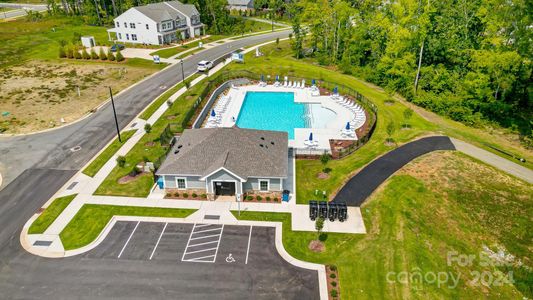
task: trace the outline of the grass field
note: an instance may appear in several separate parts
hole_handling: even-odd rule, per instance
[[[85,204],[78,212],[75,216],[63,230],[59,235],[66,251],[79,248],[87,245],[95,240],[113,216],[154,216],[161,217],[184,218],[196,211],[192,209],[183,209],[161,208],[148,207],[126,206],[102,205]]]
[[[153,114],[156,110],[160,108],[171,96],[177,92],[182,88],[186,85],[185,84],[180,82],[175,86],[168,90],[164,93],[152,103],[141,113],[140,118],[144,120],[148,120]],[[195,79],[201,75],[197,73],[196,73],[185,79],[190,82],[191,82]]]
[[[302,260],[325,264],[332,264],[338,266],[342,299],[513,299],[532,298],[531,282],[533,261],[531,242],[533,235],[527,228],[531,228],[533,211],[533,190],[531,185],[516,179],[459,153],[451,152],[436,152],[422,157],[409,164],[386,182],[361,208],[367,230],[367,235],[327,234],[326,249],[324,253],[314,253],[307,249],[308,243],[317,237],[315,232],[294,232],[290,230],[290,214],[241,212],[241,219],[247,219],[283,222],[283,242],[286,249],[292,256]],[[460,278],[456,287],[448,288],[453,282],[447,281],[440,288],[436,283],[417,279],[404,283],[397,281],[399,272],[410,272],[409,274],[422,274],[446,272]],[[500,248],[516,257],[513,264],[507,267],[483,266],[479,257],[488,253],[484,245],[494,251]],[[484,274],[486,280],[504,275],[509,276],[511,270],[515,281],[514,285],[505,284],[499,286],[493,282],[489,287],[473,283],[477,273]],[[463,266],[453,262],[448,266],[447,257],[451,252],[476,256],[473,265]],[[395,272],[389,278],[392,282],[387,282],[388,272]],[[518,260],[524,265],[519,267]]]
[[[28,231],[29,234],[43,234],[46,230],[54,221],[61,213],[72,201],[78,194],[74,194],[55,199],[39,216],[31,225]]]
[[[91,177],[93,177],[116,152],[132,137],[136,130],[129,130],[121,133],[122,142],[119,142],[118,137],[114,139],[112,143],[95,159],[81,172]]]

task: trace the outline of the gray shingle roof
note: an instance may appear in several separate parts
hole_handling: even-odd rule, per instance
[[[191,4],[183,4],[178,1],[171,1],[167,2],[152,3],[144,6],[137,6],[133,8],[137,10],[156,22],[159,22],[169,20],[183,19],[187,16],[190,17],[194,15],[199,15],[199,13],[195,6]]]
[[[252,0],[227,0],[228,4],[231,5],[247,6],[249,5],[253,6]]]
[[[185,130],[156,173],[160,175],[195,175],[203,177],[208,175],[223,167],[245,180],[249,177],[286,177],[288,173],[288,136],[286,132],[268,131],[237,128],[204,128]]]

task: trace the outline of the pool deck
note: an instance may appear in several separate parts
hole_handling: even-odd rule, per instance
[[[297,149],[302,152],[298,154],[313,154],[322,153],[326,151],[330,152],[329,139],[356,140],[356,137],[350,138],[341,135],[341,131],[345,127],[347,122],[353,118],[353,113],[348,109],[336,102],[329,96],[313,96],[310,87],[302,89],[298,88],[276,87],[272,85],[268,85],[263,87],[258,85],[249,85],[247,86],[241,86],[229,89],[228,95],[231,99],[226,112],[222,114],[221,127],[233,127],[237,119],[247,92],[293,92],[295,101],[297,103],[321,104],[324,108],[332,110],[337,116],[323,128],[295,128],[294,136],[294,140],[289,140],[289,147]],[[303,143],[308,139],[311,132],[313,133],[313,140],[319,143],[311,149]]]

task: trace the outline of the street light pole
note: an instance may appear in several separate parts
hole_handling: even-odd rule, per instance
[[[115,121],[116,128],[118,136],[119,142],[122,143],[121,138],[118,122],[117,115],[116,116],[116,111],[114,103],[113,95],[112,92],[111,87],[109,87],[109,91],[111,100],[112,107]]]
[[[180,62],[181,66],[182,78],[182,84],[184,81],[184,74],[183,63],[183,59],[181,59]]]

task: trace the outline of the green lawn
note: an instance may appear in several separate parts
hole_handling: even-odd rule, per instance
[[[75,216],[63,230],[59,235],[66,251],[79,248],[87,245],[94,241],[111,219],[114,216],[122,215],[123,216],[138,216],[184,218],[196,211],[192,209],[183,209],[161,208],[148,207],[126,206],[103,205],[85,204],[78,212]]]
[[[295,232],[290,230],[290,214],[242,212],[240,219],[283,222],[283,243],[286,250],[294,257],[302,260],[324,264],[332,264],[338,266],[342,299],[520,299],[533,296],[531,285],[533,258],[530,248],[533,236],[531,232],[533,209],[533,190],[531,185],[516,179],[459,153],[442,152],[431,154],[418,159],[387,181],[384,186],[363,205],[362,212],[368,234],[364,235],[342,234],[327,234],[326,249],[324,253],[313,253],[307,247],[309,242],[317,237],[316,232]],[[479,256],[484,244],[494,250],[500,245],[523,262],[527,267],[512,266],[508,269],[480,265],[479,259],[471,266],[464,267],[457,264],[447,265],[447,256],[452,250],[462,254]],[[421,281],[404,284],[395,281],[387,283],[387,273],[392,272],[399,273],[404,271],[413,273],[446,272],[461,276],[457,287],[453,288]],[[515,285],[491,286],[475,286],[469,283],[474,277],[474,271],[483,272],[496,276],[500,270],[506,275],[509,270],[513,271]]]
[[[71,202],[78,194],[74,194],[55,199],[38,217],[31,225],[28,231],[29,234],[43,234],[46,230],[62,212]]]
[[[130,131],[125,131],[121,133],[122,144],[118,139],[118,137],[114,139],[112,143],[95,159],[83,170],[83,173],[91,177],[93,177],[104,165],[123,145],[125,143],[132,137],[136,130],[128,130]]]
[[[159,137],[168,124],[175,124],[177,133],[182,131],[181,124],[187,112],[198,98],[208,79],[204,79],[188,90],[175,101],[172,107],[167,110],[158,121],[152,124],[152,130],[149,134],[145,134],[141,139],[126,155],[126,166],[123,168],[116,166],[98,188],[94,194],[102,195],[146,197],[154,183],[153,176],[146,174],[141,176],[137,179],[124,184],[119,184],[118,180],[129,173],[136,164],[142,161],[146,158],[150,161],[155,161],[167,151],[159,142]]]
[[[168,90],[153,102],[141,113],[140,118],[144,120],[148,120],[159,107],[165,103],[170,97],[178,91],[185,86],[185,84],[181,82],[176,85]],[[185,79],[190,82],[191,82],[195,79],[201,75],[201,74],[196,73]]]
[[[221,39],[227,38],[227,36],[219,35],[213,35],[206,38],[187,44],[181,46],[165,48],[154,52],[150,53],[150,55],[158,55],[163,58],[168,58],[185,51],[195,48],[199,46],[199,42],[202,42],[204,45]]]

